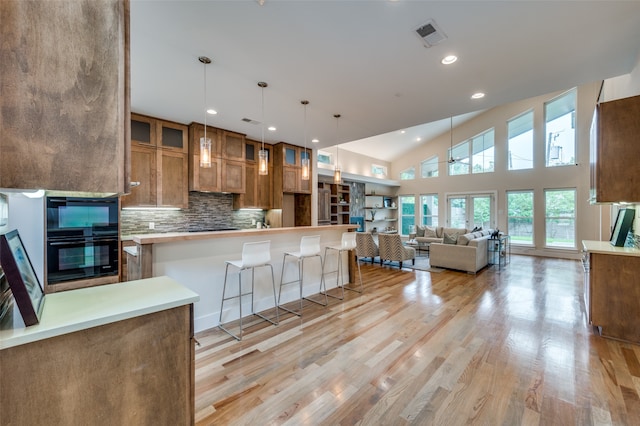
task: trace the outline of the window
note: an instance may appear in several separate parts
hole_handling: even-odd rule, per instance
[[[533,191],[507,191],[508,228],[508,234],[510,235],[512,244],[529,245],[533,246],[533,220],[534,204],[533,206],[534,195]]]
[[[481,227],[485,229],[491,229],[495,223],[495,203],[496,195],[493,191],[492,193],[456,194],[449,195],[447,198],[448,218],[449,227],[471,229],[475,227]]]
[[[549,247],[575,248],[575,227],[576,189],[555,189],[545,191],[545,244]]]
[[[400,222],[400,231],[401,235],[409,235],[414,228],[415,224],[415,196],[399,196],[400,210]]]
[[[387,175],[387,167],[382,165],[372,164],[371,167],[371,171],[374,176],[379,176],[386,177]]]
[[[330,165],[333,164],[332,159],[332,155],[329,153],[321,151],[318,151],[317,157],[317,161],[318,163]]]
[[[508,170],[516,170],[529,169],[533,168],[533,111],[529,111],[508,121],[507,125],[508,129]]]
[[[420,197],[421,201],[422,225],[434,226],[438,226],[438,194],[425,194]]]
[[[434,156],[421,162],[421,177],[424,178],[438,177],[438,156]]]
[[[405,170],[401,172],[400,173],[400,179],[403,180],[411,180],[415,179],[415,167],[411,167],[411,168]]]
[[[545,152],[546,166],[550,167],[568,165],[573,165],[576,163],[575,154],[575,116],[576,90],[574,89],[545,104]]]
[[[449,163],[449,175],[456,175],[469,174],[469,165],[470,161],[469,156],[469,140],[459,144],[448,150],[449,158],[454,158],[454,161]]]
[[[472,173],[486,173],[494,171],[494,130],[492,129],[484,133],[473,138],[472,143],[473,154],[472,159]]]

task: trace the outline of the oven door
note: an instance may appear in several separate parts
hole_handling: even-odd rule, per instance
[[[118,275],[118,248],[119,244],[117,238],[89,238],[85,239],[51,239],[47,241],[47,280],[48,284],[114,275]]]

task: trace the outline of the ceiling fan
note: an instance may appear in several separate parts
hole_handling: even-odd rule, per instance
[[[452,164],[457,163],[468,164],[467,162],[462,160],[458,158],[454,158],[453,155],[453,118],[451,115],[450,120],[450,144],[449,157],[450,158],[445,161],[441,161],[438,163],[445,163]]]

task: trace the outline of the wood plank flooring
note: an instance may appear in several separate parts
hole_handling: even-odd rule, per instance
[[[599,337],[586,322],[583,294],[583,273],[580,261],[513,256],[510,264],[499,273],[493,266],[474,275],[452,271],[436,273],[362,263],[365,293],[347,292],[344,302],[331,299],[328,308],[306,302],[302,319],[282,312],[279,327],[261,321],[246,330],[243,341],[237,342],[216,328],[196,335],[201,345],[196,351],[196,425],[406,425],[455,425],[466,424],[493,425],[640,425],[640,347]]]

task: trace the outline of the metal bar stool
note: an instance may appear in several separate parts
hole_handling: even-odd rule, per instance
[[[334,273],[336,273],[336,287],[341,287],[341,296],[335,296],[328,294],[326,295],[340,300],[344,300],[344,289],[351,290],[359,293],[363,293],[363,286],[360,265],[357,258],[357,253],[356,256],[356,261],[360,281],[360,285],[359,289],[344,285],[344,281],[342,263],[342,253],[346,252],[346,253],[357,248],[356,237],[356,232],[346,232],[342,234],[341,246],[329,246],[325,247],[325,266],[328,253],[326,252],[329,250],[333,250],[337,252],[337,269],[330,271],[323,271],[323,275]],[[325,295],[326,293],[326,287],[325,289]]]
[[[243,320],[242,309],[242,296],[251,295],[251,314],[259,317],[275,325],[279,324],[279,315],[276,302],[275,285],[273,267],[269,262],[271,261],[270,246],[270,241],[261,241],[263,242],[244,243],[243,247],[241,260],[230,260],[226,261],[225,275],[219,322],[219,328],[238,340],[242,340],[242,324]],[[254,312],[254,288],[255,268],[266,267],[271,267],[271,277],[276,315],[276,320],[274,321],[258,313]],[[238,335],[234,334],[223,326],[222,319],[224,301],[238,298],[239,312],[239,325],[240,331]],[[233,296],[226,297],[227,287],[227,279],[229,266],[233,266],[238,269],[238,294]],[[242,293],[242,272],[251,268],[251,292]]]
[[[325,299],[324,303],[307,297],[303,297],[304,260],[309,258],[318,257],[320,260],[321,272],[324,268],[323,260],[320,254],[320,235],[316,236],[303,236],[301,239],[300,250],[296,252],[285,252],[283,258],[282,272],[278,297],[278,307],[286,311],[294,314],[298,316],[302,316],[303,298],[324,307],[329,303],[326,295],[326,287],[324,284],[324,273],[321,275],[320,290],[321,295],[323,286],[325,290]],[[282,286],[295,283],[299,283],[300,298],[300,309],[296,311],[289,309],[280,305]],[[287,256],[294,257],[298,265],[298,279],[287,282],[283,282],[285,271]]]

